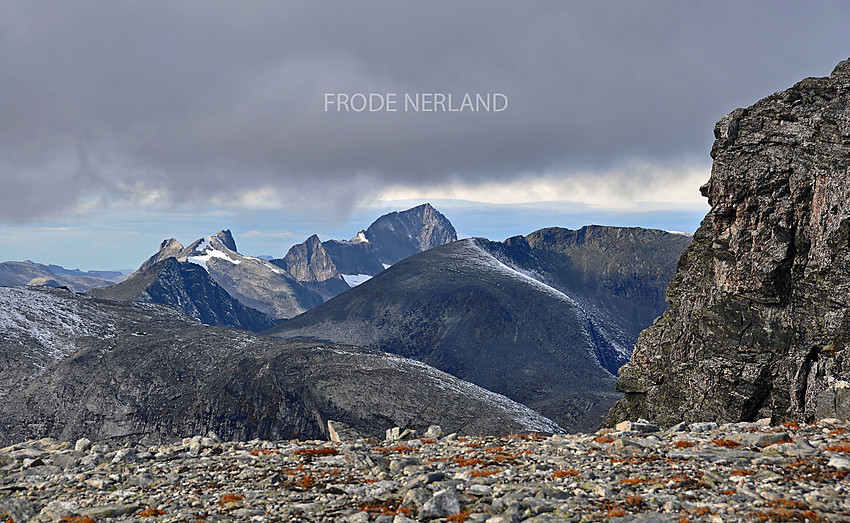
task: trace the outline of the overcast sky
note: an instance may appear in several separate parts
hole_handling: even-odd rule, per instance
[[[168,235],[186,241],[231,226],[243,252],[279,255],[312,232],[348,238],[383,211],[427,200],[440,203],[462,233],[499,239],[544,225],[574,226],[589,222],[694,229],[707,208],[697,189],[709,176],[713,124],[733,108],[749,105],[808,76],[827,76],[837,62],[850,57],[850,2],[801,2],[563,1],[541,2],[457,1],[315,2],[133,2],[76,0],[72,2],[8,1],[0,3],[0,259],[30,259],[89,268],[135,267]],[[510,103],[502,112],[325,112],[325,93],[448,93],[503,93]]]

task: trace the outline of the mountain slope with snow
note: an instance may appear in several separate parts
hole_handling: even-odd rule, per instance
[[[498,243],[480,239],[465,239],[420,253],[396,264],[353,289],[300,316],[288,320],[266,334],[285,338],[302,337],[363,345],[423,361],[463,379],[512,398],[548,416],[568,429],[587,430],[599,425],[608,408],[619,396],[614,393],[614,375],[627,358],[640,330],[652,322],[651,314],[663,310],[665,277],[669,280],[688,238],[644,229],[589,227],[578,231],[547,229]]]
[[[163,241],[159,252],[143,263],[138,272],[142,271],[169,258],[198,265],[206,270],[211,278],[230,296],[246,307],[257,310],[273,319],[290,318],[322,303],[323,299],[319,294],[305,287],[286,271],[266,260],[242,255],[236,249],[236,244],[229,230],[222,230],[214,235],[202,238],[185,247],[174,239]],[[207,308],[217,308],[217,304],[209,304]],[[155,299],[159,303],[169,303],[169,301]],[[224,324],[234,326],[230,323]]]

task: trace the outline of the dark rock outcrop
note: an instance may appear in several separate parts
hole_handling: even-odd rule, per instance
[[[377,257],[382,263],[390,265],[415,254],[457,240],[457,234],[451,222],[431,205],[427,203],[401,212],[393,212],[381,217],[368,227],[364,234],[365,238],[371,243]]]
[[[502,243],[470,238],[434,248],[397,263],[374,278],[304,314],[287,321],[268,333],[280,337],[304,337],[367,346],[421,361],[527,405],[569,429],[582,430],[597,427],[616,398],[613,373],[626,360],[638,333],[664,310],[663,290],[672,277],[675,261],[690,240],[687,236],[643,229],[590,227],[578,231],[547,229]]]
[[[109,287],[95,289],[89,292],[95,297],[120,301],[133,301],[157,303],[168,305],[209,325],[221,325],[258,332],[271,328],[276,324],[271,318],[256,310],[245,306],[231,296],[211,278],[207,270],[197,264],[179,261],[175,258],[169,257],[135,273],[122,283]]]
[[[848,362],[850,287],[850,59],[839,64],[828,78],[807,78],[786,91],[776,93],[745,109],[737,109],[720,120],[715,129],[711,180],[701,190],[712,206],[680,262],[668,292],[670,310],[642,334],[629,364],[621,370],[618,387],[626,396],[610,413],[608,422],[643,417],[667,425],[684,420],[746,421],[764,417],[810,420],[816,418],[850,416],[850,366]]]
[[[331,255],[325,248],[317,235],[313,235],[304,242],[293,246],[282,260],[273,260],[272,263],[284,269],[303,285],[320,294],[325,300],[342,293],[350,288],[343,278]]]
[[[415,361],[367,349],[256,337],[242,330],[206,326],[170,308],[157,304],[107,301],[57,290],[8,287],[0,289],[0,445],[47,436],[69,441],[79,437],[148,443],[165,442],[213,430],[225,440],[327,438],[327,420],[342,421],[364,435],[383,436],[386,427],[403,426],[423,431],[432,423],[463,434],[507,434],[513,431],[558,431],[556,424],[521,405]]]

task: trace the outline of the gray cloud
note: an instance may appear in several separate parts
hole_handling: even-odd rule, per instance
[[[426,185],[455,179],[490,181],[561,169],[604,169],[634,157],[665,163],[677,158],[707,158],[713,124],[725,113],[811,75],[827,75],[834,64],[850,55],[850,8],[845,1],[821,2],[815,10],[805,2],[760,2],[686,3],[678,1],[424,2],[125,2],[80,0],[73,2],[5,2],[0,5],[0,177],[0,220],[29,220],[73,205],[88,194],[129,197],[154,189],[164,198],[209,198],[262,187],[280,187],[296,204],[342,202],[388,184]],[[509,95],[509,109],[502,113],[324,113],[324,92],[495,92]]]

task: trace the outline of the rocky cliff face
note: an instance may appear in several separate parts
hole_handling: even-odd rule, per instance
[[[392,264],[420,252],[457,240],[457,234],[450,221],[432,206],[427,203],[401,212],[395,212],[382,216],[371,225],[364,233],[365,238],[372,243],[378,258],[382,263]]]
[[[424,431],[431,423],[464,434],[507,434],[513,431],[559,431],[557,424],[508,399],[414,361],[361,348],[259,338],[244,331],[204,325],[168,307],[156,304],[105,301],[60,290],[0,287],[0,444],[49,436],[69,441],[84,436],[94,440],[165,442],[213,430],[226,440],[327,438],[327,420],[343,421],[367,436],[382,436],[387,427],[402,426]]]
[[[735,110],[717,123],[712,154],[714,161],[710,181],[700,189],[712,206],[679,264],[677,273],[668,290],[670,309],[653,326],[642,333],[630,363],[621,370],[617,388],[626,396],[609,414],[609,422],[641,416],[667,425],[683,420],[745,421],[766,417],[804,419],[850,416],[850,365],[847,346],[850,339],[850,140],[850,59],[839,64],[828,78],[807,78],[786,91],[776,93],[748,108]]]

